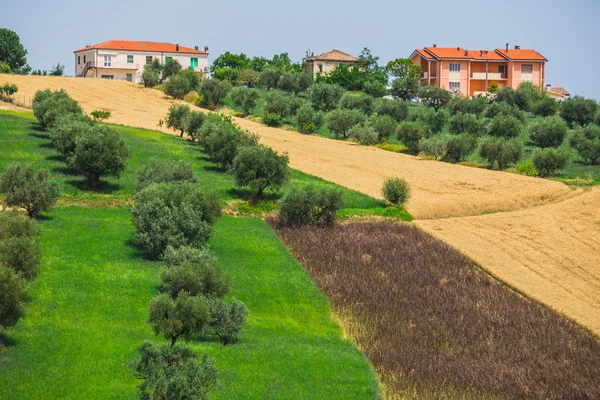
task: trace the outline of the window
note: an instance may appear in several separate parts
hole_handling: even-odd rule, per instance
[[[86,55],[84,55],[83,58],[83,62],[85,65],[86,61]]]
[[[319,72],[322,73],[323,71],[323,64],[319,64],[318,67]]]
[[[460,82],[449,82],[449,89],[450,91],[454,91],[455,90],[460,91]]]
[[[81,59],[81,58],[79,55],[77,58],[77,62],[79,66]]]
[[[197,67],[198,67],[198,58],[190,58],[190,68],[193,69]]]
[[[110,80],[114,79],[114,76],[112,75],[101,75],[101,78],[104,79],[110,79]]]
[[[460,63],[450,63],[450,72],[460,72]]]
[[[146,56],[146,63],[151,63],[153,59],[153,57],[151,56]]]
[[[111,67],[112,65],[112,56],[110,55],[104,55],[104,67]]]
[[[521,67],[521,73],[524,74],[531,74],[532,72],[532,65],[528,65],[524,64]]]
[[[132,55],[127,55],[127,63],[133,63],[134,61],[134,56]]]
[[[132,82],[133,78],[133,75],[129,73],[127,74],[126,75],[126,81],[131,82]]]

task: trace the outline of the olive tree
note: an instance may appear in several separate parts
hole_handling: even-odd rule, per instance
[[[214,257],[205,259],[200,262],[193,262],[185,261],[178,265],[175,265],[164,269],[161,275],[161,280],[166,291],[171,297],[175,298],[183,291],[193,296],[203,295],[209,297],[215,297],[222,298],[228,293],[230,285],[230,281],[217,266],[216,261]]]
[[[204,79],[200,84],[198,91],[202,98],[201,104],[206,107],[212,109],[217,108],[221,99],[225,97],[231,88],[231,84],[227,81],[223,81],[216,79]]]
[[[522,128],[522,124],[519,120],[512,116],[498,115],[492,119],[488,127],[488,135],[498,137],[509,139],[518,137],[520,133]]]
[[[299,131],[305,133],[314,133],[323,125],[325,117],[323,111],[315,111],[311,105],[305,102],[298,110],[295,117],[297,123],[299,127]]]
[[[403,122],[399,124],[396,132],[399,140],[404,144],[411,153],[417,153],[419,149],[419,145],[421,140],[425,138],[426,129],[421,123],[415,122]]]
[[[414,76],[406,76],[406,77],[394,79],[392,83],[391,95],[398,99],[405,101],[409,101],[416,97],[419,89],[419,78]]]
[[[558,170],[564,169],[566,166],[569,158],[567,153],[562,150],[551,148],[546,148],[544,149],[536,149],[533,151],[532,158],[533,163],[540,176],[545,177],[552,175]]]
[[[537,118],[529,124],[529,129],[531,140],[538,146],[542,148],[553,147],[557,147],[561,146],[567,133],[568,127],[566,122],[561,118],[557,116],[550,117],[543,117]]]
[[[386,115],[391,117],[395,119],[398,123],[403,121],[407,118],[409,111],[407,102],[398,100],[382,99],[378,99],[374,105],[374,112],[379,115]]]
[[[320,225],[333,226],[337,218],[337,212],[343,205],[342,195],[340,191],[328,188],[310,185],[305,187],[293,187],[285,193],[279,203],[279,218],[282,223],[288,225]]]
[[[448,103],[452,97],[452,94],[448,91],[438,86],[420,86],[417,94],[425,106],[430,107],[437,111]]]
[[[259,79],[259,83],[263,86],[268,90],[276,87],[283,72],[279,69],[274,68],[270,68],[263,71],[260,75]]]
[[[521,157],[523,149],[522,144],[515,140],[510,140],[500,137],[490,137],[482,140],[480,144],[479,151],[480,156],[488,161],[488,162],[492,168],[496,163],[499,170],[503,170],[507,165],[516,163]]]
[[[25,280],[20,277],[11,269],[4,266],[0,265],[0,329],[14,326],[25,313],[24,303],[25,297]]]
[[[280,155],[272,149],[268,147],[260,145],[255,145],[241,148],[233,160],[230,172],[233,176],[237,185],[241,187],[248,186],[255,197],[262,198],[264,191],[268,188],[277,189],[287,182],[290,176],[289,161],[287,154]]]
[[[564,101],[561,106],[560,115],[568,124],[572,128],[578,126],[584,126],[593,121],[598,108],[598,103],[592,99],[587,99],[579,96],[575,96]]]
[[[67,114],[82,114],[83,111],[77,102],[68,95],[64,89],[57,91],[47,90],[36,92],[32,104],[34,115],[37,119],[41,127],[46,130],[53,127],[57,119]]]
[[[596,125],[590,125],[578,128],[574,130],[568,142],[588,164],[597,165],[600,163],[600,127]]]
[[[154,183],[165,183],[177,181],[182,182],[197,183],[197,178],[192,168],[191,164],[182,160],[176,161],[169,160],[151,159],[148,164],[144,165],[138,172],[137,190],[140,191]]]
[[[358,110],[352,109],[336,109],[327,113],[327,127],[337,136],[348,137],[348,131],[354,126],[364,122],[366,118],[364,114]]]
[[[164,83],[163,88],[164,93],[176,99],[182,99],[193,89],[191,84],[189,80],[185,76],[178,74],[173,75]],[[174,62],[178,65],[180,63]]]
[[[230,95],[233,101],[237,106],[241,107],[245,117],[251,113],[252,108],[254,108],[260,95],[258,90],[249,88],[239,87],[231,90]]]
[[[296,94],[300,92],[305,91],[312,85],[313,81],[312,75],[305,73],[299,73],[287,72],[282,74],[278,81],[277,86],[279,89]]]
[[[189,106],[184,104],[172,104],[169,108],[167,113],[167,117],[165,121],[168,128],[170,128],[180,132],[180,137],[182,137],[187,127],[188,122],[188,118],[190,114],[191,110]]]
[[[342,97],[340,101],[340,107],[348,109],[358,110],[367,115],[372,113],[373,109],[373,98],[368,95],[363,93],[357,94],[349,93],[345,93]]]
[[[311,86],[310,90],[312,102],[315,108],[323,111],[327,111],[335,109],[340,100],[346,91],[343,87],[333,84],[317,83]]]
[[[10,207],[19,207],[24,208],[30,217],[34,217],[41,211],[49,211],[58,199],[60,195],[60,191],[59,186],[56,182],[48,180],[48,171],[42,169],[36,173],[34,164],[24,165],[16,163],[9,166],[6,172],[0,176],[0,190],[7,194],[4,203]]]
[[[225,301],[221,298],[215,297],[209,297],[205,300],[209,308],[211,317],[208,326],[208,331],[217,336],[223,345],[227,345],[236,339],[241,332],[243,326],[249,313],[247,308],[243,302],[233,299],[231,305],[227,305]]]

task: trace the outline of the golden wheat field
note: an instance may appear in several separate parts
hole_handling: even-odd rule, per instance
[[[517,289],[563,312],[600,334],[600,190],[574,190],[559,182],[427,160],[370,147],[272,128],[239,117],[235,121],[243,128],[258,135],[262,143],[289,155],[291,167],[381,199],[380,187],[385,178],[395,176],[404,178],[411,184],[412,197],[407,206],[420,227],[464,252],[492,273]],[[65,89],[88,112],[98,109],[108,109],[113,114],[108,122],[158,130],[158,120],[164,118],[171,101],[163,93],[125,82],[92,79],[0,75],[0,84],[6,82],[18,84],[20,95],[32,97],[38,89]]]

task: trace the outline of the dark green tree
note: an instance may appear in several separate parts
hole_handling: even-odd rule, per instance
[[[230,171],[234,178],[237,186],[242,187],[246,186],[249,187],[253,195],[259,198],[262,198],[264,191],[269,188],[276,189],[280,187],[288,181],[290,176],[289,159],[286,154],[281,155],[270,148],[260,145],[241,147],[234,159]]]
[[[430,107],[437,111],[442,107],[446,105],[450,100],[452,96],[450,92],[438,86],[420,86],[417,94],[425,106]]]
[[[48,180],[48,171],[42,169],[36,173],[34,164],[24,165],[16,163],[10,165],[5,173],[0,176],[0,190],[6,194],[4,202],[7,206],[24,208],[30,217],[34,217],[41,211],[47,211],[51,209],[58,199],[60,195],[60,190],[59,186],[56,182]]]
[[[329,130],[338,136],[342,136],[344,138],[348,138],[348,132],[352,127],[365,121],[366,117],[363,113],[358,110],[344,109],[336,109],[327,113],[327,126]]]
[[[18,73],[28,73],[31,69],[27,63],[26,57],[27,53],[20,41],[20,37],[13,31],[5,28],[0,28],[0,64],[6,64],[9,68],[11,72]]]
[[[411,76],[405,76],[407,77],[395,79],[392,83],[391,93],[395,98],[406,101],[409,101],[416,97],[419,89],[419,78]]]

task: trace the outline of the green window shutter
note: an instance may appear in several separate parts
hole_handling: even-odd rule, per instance
[[[134,56],[132,55],[127,55],[127,63],[133,63],[134,59]]]
[[[168,56],[165,57],[165,62],[168,61],[172,60],[172,57]]]
[[[190,67],[193,68],[197,67],[198,65],[198,58],[190,58]]]

